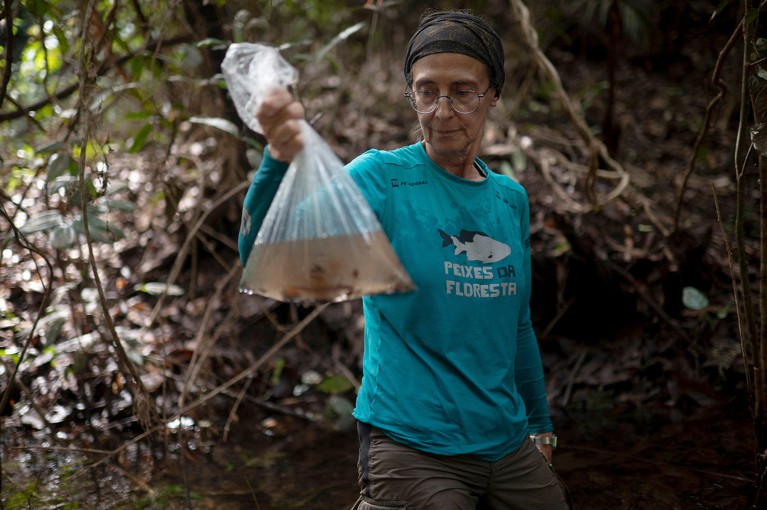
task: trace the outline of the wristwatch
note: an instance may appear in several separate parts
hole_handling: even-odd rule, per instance
[[[530,438],[536,446],[543,445],[551,445],[554,450],[557,446],[557,435],[545,436],[538,436],[530,435]]]

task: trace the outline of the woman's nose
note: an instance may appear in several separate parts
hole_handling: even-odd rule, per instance
[[[435,115],[441,118],[451,117],[454,113],[454,110],[451,104],[449,96],[439,96],[437,99],[437,107],[435,111]]]

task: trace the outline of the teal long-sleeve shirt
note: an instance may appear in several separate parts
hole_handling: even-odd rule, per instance
[[[443,455],[471,454],[494,461],[518,448],[528,434],[553,431],[546,395],[540,354],[530,318],[530,290],[529,208],[526,191],[512,179],[491,172],[481,160],[476,161],[488,178],[473,182],[453,176],[430,160],[421,142],[392,151],[369,150],[346,167],[378,218],[393,247],[417,287],[413,292],[363,297],[365,324],[362,384],[354,412],[355,418],[378,427],[393,439],[420,450]],[[259,228],[288,166],[271,158],[267,152],[245,199],[239,242],[241,257],[244,265]]]

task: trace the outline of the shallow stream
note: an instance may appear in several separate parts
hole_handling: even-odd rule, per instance
[[[356,498],[356,432],[352,429],[334,431],[300,418],[278,415],[265,417],[262,410],[255,416],[242,415],[225,442],[212,427],[201,435],[198,427],[189,427],[188,433],[171,435],[153,444],[153,453],[145,446],[128,448],[96,468],[86,467],[86,459],[105,458],[102,454],[80,450],[62,440],[58,444],[34,443],[34,438],[21,439],[18,431],[3,431],[3,509],[79,508],[104,510],[114,508],[276,509],[341,510],[350,508]],[[700,409],[694,416],[681,416],[671,411],[611,410],[557,416],[555,420],[561,444],[555,455],[555,466],[570,488],[577,509],[748,509],[752,476],[753,435],[748,414],[737,407],[712,406]],[[186,448],[179,447],[182,437]],[[157,450],[169,452],[158,456]]]

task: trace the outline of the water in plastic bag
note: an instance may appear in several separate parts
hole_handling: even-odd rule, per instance
[[[409,291],[414,289],[412,281],[393,250],[375,215],[354,182],[332,150],[309,124],[302,121],[304,147],[288,168],[258,233],[238,287],[242,292],[261,295],[279,300],[305,303],[342,301],[368,295]],[[223,67],[232,98],[239,97],[238,114],[245,119],[254,115],[259,95],[287,83],[274,84],[274,73],[264,68],[263,62],[255,64],[248,59],[263,59],[278,67],[285,78],[290,74],[285,71],[286,64],[275,48],[261,45],[250,45],[246,48],[238,48],[243,44],[230,46]],[[267,75],[272,82],[269,87],[254,83]],[[247,87],[249,92],[232,92],[232,88]],[[235,79],[230,76],[232,68],[238,74]],[[243,78],[241,72],[252,73]]]

